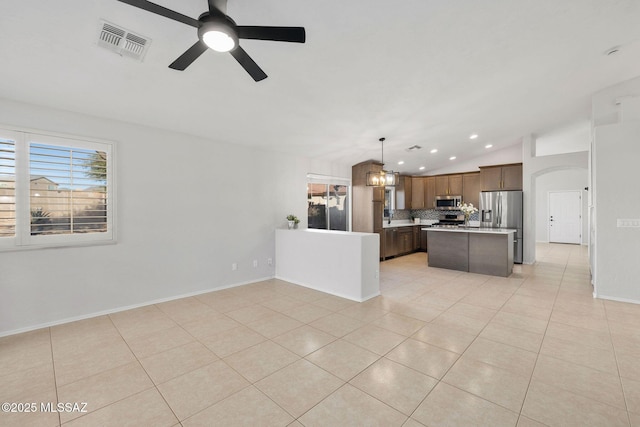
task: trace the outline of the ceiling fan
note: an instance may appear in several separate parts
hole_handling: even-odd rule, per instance
[[[146,0],[119,0],[119,1],[197,28],[199,40],[172,63],[168,66],[173,69],[183,71],[209,48],[219,52],[229,52],[257,83],[268,77],[239,44],[239,39],[249,39],[304,43],[306,38],[305,29],[301,27],[240,26],[226,14],[226,8],[227,0],[208,0],[209,10],[201,14],[197,20]]]

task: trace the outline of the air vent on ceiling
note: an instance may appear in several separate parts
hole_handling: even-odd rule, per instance
[[[108,22],[104,21],[100,21],[100,29],[98,39],[98,45],[121,55],[133,58],[142,61],[151,41],[150,39]]]
[[[406,149],[406,151],[410,151],[417,150],[421,149],[422,147],[418,145],[414,145]]]

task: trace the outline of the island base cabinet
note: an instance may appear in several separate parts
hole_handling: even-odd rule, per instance
[[[459,230],[453,231],[440,230],[438,231],[427,231],[428,247],[428,253],[427,257],[429,267],[443,268],[474,273],[506,277],[512,274],[514,261],[514,239],[515,231],[503,232],[493,232],[471,231],[467,232]]]
[[[512,273],[514,255],[513,234],[500,235],[482,234],[473,234],[469,233],[469,272],[506,277]]]
[[[431,267],[443,268],[464,271],[469,271],[469,254],[468,250],[469,244],[469,233],[451,233],[427,231],[428,249],[428,265]],[[433,248],[439,248],[434,251]]]

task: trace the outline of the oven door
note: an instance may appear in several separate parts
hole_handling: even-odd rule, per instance
[[[458,210],[458,206],[461,202],[461,196],[436,196],[435,201],[435,210]]]

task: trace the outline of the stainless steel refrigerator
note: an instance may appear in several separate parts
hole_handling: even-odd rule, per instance
[[[499,228],[508,228],[517,230],[514,240],[514,263],[522,263],[523,257],[523,195],[522,191],[495,191],[493,192],[480,192],[480,222],[481,227]]]

